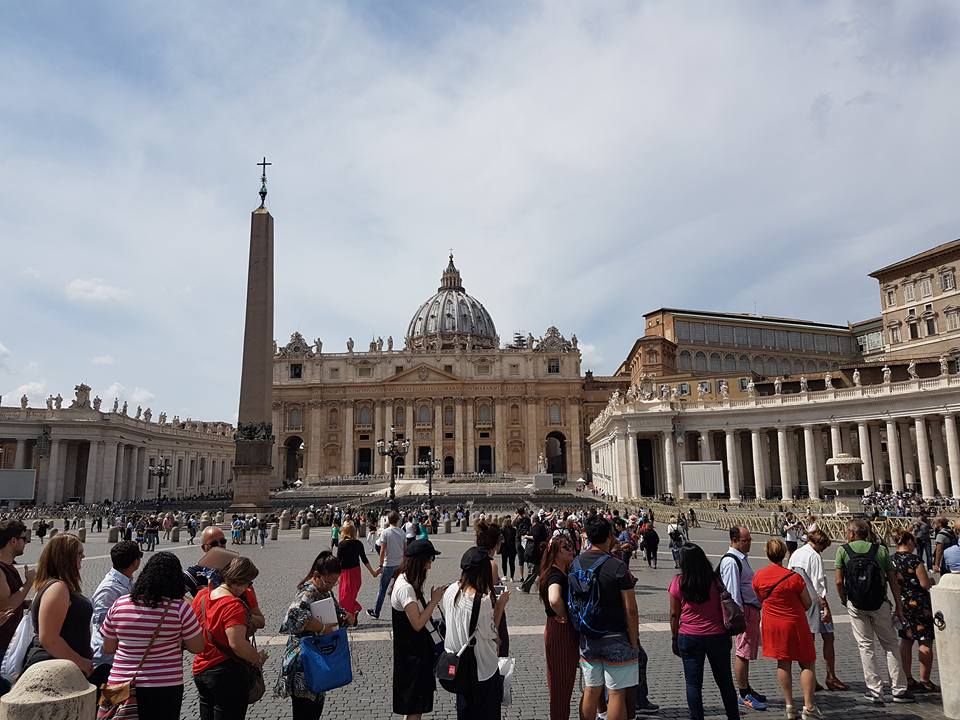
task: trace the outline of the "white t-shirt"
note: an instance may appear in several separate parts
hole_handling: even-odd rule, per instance
[[[822,558],[810,543],[806,543],[795,551],[790,557],[787,568],[797,571],[807,583],[807,589],[812,601],[807,611],[807,619],[812,632],[817,633],[820,625],[821,609],[818,598],[826,597],[827,587]]]
[[[423,611],[423,606],[416,597],[416,593],[413,587],[407,580],[404,574],[400,574],[394,581],[393,590],[391,596],[391,604],[392,608],[400,612],[404,612],[407,605],[412,602],[417,603],[418,611]]]
[[[458,653],[466,642],[469,635],[469,624],[474,597],[461,592],[457,598],[460,583],[454,582],[445,591],[442,602],[442,612],[446,622],[445,651]],[[498,670],[497,645],[498,630],[493,624],[493,612],[489,597],[484,597],[480,603],[476,635],[475,653],[477,661],[478,680],[482,682],[492,677]]]
[[[379,541],[380,547],[385,547],[384,566],[388,566],[395,567],[401,564],[405,547],[405,538],[404,531],[397,527],[393,526],[390,526],[380,531]]]
[[[412,521],[408,521],[404,526],[405,538],[414,538],[416,535],[416,524]]]
[[[792,523],[785,524],[785,540],[789,542],[799,542],[799,535],[798,530],[796,524],[796,520]]]

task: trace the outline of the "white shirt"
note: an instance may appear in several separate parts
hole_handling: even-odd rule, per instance
[[[383,567],[398,567],[402,562],[405,545],[405,536],[403,531],[399,528],[395,526],[390,526],[380,531],[378,543],[385,548]]]
[[[474,597],[465,593],[459,591],[459,583],[454,582],[445,591],[442,602],[442,611],[446,624],[446,632],[444,643],[446,652],[458,653],[467,641],[469,634],[469,623]],[[489,597],[481,598],[477,623],[475,651],[478,671],[478,680],[482,682],[492,677],[498,670],[497,645],[497,629],[493,623],[493,612]]]
[[[391,604],[392,608],[400,612],[404,612],[407,605],[412,602],[417,604],[418,611],[423,611],[423,606],[416,597],[416,593],[413,587],[407,580],[404,574],[400,574],[394,581],[393,590],[391,596]]]
[[[416,524],[412,521],[408,521],[404,526],[405,538],[414,538],[416,535]]]
[[[721,580],[735,602],[742,607],[745,603],[760,608],[760,603],[752,586],[754,573],[747,557],[736,548],[728,547],[726,552],[740,560],[741,568],[738,579],[738,567],[736,561],[730,557],[721,558],[720,569]]]
[[[827,592],[826,579],[822,559],[811,543],[806,543],[795,551],[789,558],[788,568],[796,571],[803,577],[807,584],[807,589],[812,601],[807,611],[807,618],[812,632],[817,632],[820,624],[821,608],[817,598],[825,598]]]

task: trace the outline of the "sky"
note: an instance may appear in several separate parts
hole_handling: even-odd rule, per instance
[[[0,178],[0,392],[7,407],[27,393],[33,406],[84,381],[111,406],[113,397],[181,417],[234,421],[237,413],[250,215],[258,199],[260,157],[270,160],[268,206],[275,219],[275,335],[282,346],[294,330],[339,352],[349,335],[362,347],[374,336],[402,338],[412,314],[437,288],[451,247],[467,291],[486,305],[504,342],[516,332],[542,335],[551,324],[580,340],[584,371],[613,372],[643,330],[642,314],[663,306],[784,316],[841,324],[879,315],[879,290],[869,271],[960,235],[956,169],[960,164],[960,4],[949,2],[497,2],[87,2],[39,1],[7,5],[0,28]]]

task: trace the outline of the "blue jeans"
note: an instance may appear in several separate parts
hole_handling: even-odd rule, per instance
[[[379,617],[386,596],[388,587],[392,579],[395,572],[399,566],[384,566],[383,571],[379,578],[380,582],[379,590],[375,606],[374,614]]]
[[[721,695],[728,720],[740,720],[737,695],[731,671],[731,655],[732,645],[731,638],[726,635],[687,635],[680,633],[678,637],[678,645],[683,666],[686,685],[686,697],[691,720],[703,720],[704,714],[702,691],[705,659],[709,661],[714,678]]]
[[[926,566],[928,570],[932,570],[934,557],[933,556],[931,539],[927,538],[928,539],[917,541],[916,553],[923,561],[925,555]]]

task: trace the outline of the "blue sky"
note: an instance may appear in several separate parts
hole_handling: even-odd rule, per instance
[[[0,162],[5,189],[0,194],[0,391],[7,406],[27,392],[35,404],[84,380],[98,393],[187,417],[232,420],[236,417],[249,213],[257,204],[259,156],[272,160],[269,203],[276,220],[276,336],[282,344],[295,329],[337,351],[351,335],[361,346],[373,336],[401,338],[413,312],[435,289],[451,246],[469,292],[486,304],[503,339],[555,325],[582,341],[585,369],[612,372],[642,329],[642,313],[663,306],[762,313],[841,323],[878,314],[878,291],[867,272],[924,248],[960,237],[960,206],[956,201],[960,5],[948,2],[691,3],[679,2],[525,3],[84,3],[36,2],[7,7],[0,30]]]

